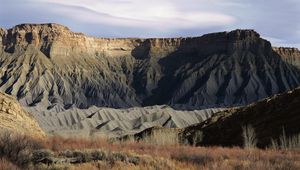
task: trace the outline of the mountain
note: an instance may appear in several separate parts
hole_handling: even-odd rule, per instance
[[[15,98],[6,94],[2,93],[0,93],[0,131],[7,130],[24,134],[36,137],[41,137],[45,136],[45,134],[31,114],[25,111]]]
[[[257,145],[262,148],[270,146],[272,139],[277,141],[282,134],[283,136],[283,131],[285,131],[286,136],[291,136],[298,135],[300,132],[299,120],[300,122],[300,112],[298,108],[300,104],[300,88],[296,88],[296,89],[265,99],[244,107],[222,111],[213,115],[211,118],[201,123],[185,128],[183,134],[183,138],[192,141],[193,137],[198,131],[202,131],[203,135],[203,140],[197,144],[206,145],[238,146],[243,146],[242,130],[242,126],[253,126],[258,141]]]
[[[7,30],[0,28],[0,86],[0,90],[15,97],[25,106],[37,107],[41,110],[51,110],[59,112],[69,108],[77,108],[84,109],[94,105],[100,107],[126,108],[136,106],[146,106],[167,104],[173,106],[180,105],[201,108],[243,105],[299,86],[300,70],[285,59],[292,53],[282,53],[272,49],[271,44],[262,38],[254,30],[236,30],[229,32],[214,33],[192,38],[161,38],[145,39],[127,38],[113,39],[88,37],[83,34],[71,32],[67,27],[57,24],[21,24]]]

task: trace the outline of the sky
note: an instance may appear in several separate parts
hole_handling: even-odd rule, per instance
[[[138,37],[142,38],[157,37],[181,37],[200,36],[207,33],[224,31],[228,31],[236,29],[254,29],[264,38],[272,42],[273,46],[284,46],[300,48],[300,0],[0,0],[0,27],[9,28],[22,23],[58,23],[69,27],[72,31],[81,32],[90,36],[103,37]]]

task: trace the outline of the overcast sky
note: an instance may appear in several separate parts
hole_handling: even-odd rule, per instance
[[[264,37],[272,42],[274,46],[291,46],[300,48],[300,0],[0,0],[0,27],[8,28],[21,23],[57,23],[68,26],[72,30],[78,32],[82,32],[88,35],[100,37],[174,37],[199,36],[203,34],[220,31],[228,31],[239,28],[246,29],[254,29]]]

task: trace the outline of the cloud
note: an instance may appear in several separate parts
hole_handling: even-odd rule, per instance
[[[10,27],[17,24],[27,22],[41,23],[50,22],[56,22],[65,25],[78,32],[82,32],[92,36],[111,37],[166,37],[189,36],[198,36],[209,32],[228,31],[239,28],[244,29],[254,29],[263,36],[272,38],[271,42],[275,44],[284,46],[289,45],[300,47],[300,0],[274,0],[270,1],[252,0],[167,0],[64,0],[0,0],[0,15],[6,17],[0,17],[0,25],[6,27]]]
[[[63,1],[57,0],[40,0],[39,2],[49,3],[58,6],[55,8],[50,9],[52,12],[64,14],[64,15],[84,22],[106,24],[121,26],[140,28],[147,28],[151,27],[153,29],[164,31],[179,29],[195,28],[196,27],[200,28],[216,26],[230,25],[237,20],[233,17],[222,13],[201,11],[182,11],[177,8],[178,4],[168,0],[164,1],[153,0],[151,1],[141,0],[137,1],[131,0],[115,0],[111,1],[105,0],[90,0],[86,1],[78,0],[67,0]]]

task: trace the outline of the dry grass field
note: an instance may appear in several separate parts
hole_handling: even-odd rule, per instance
[[[51,137],[44,139],[33,139],[26,136],[6,132],[1,134],[0,139],[0,169],[69,169],[73,170],[92,169],[153,169],[157,170],[180,169],[214,169],[218,170],[253,169],[261,170],[270,169],[285,169],[287,170],[300,169],[300,150],[290,148],[288,149],[266,149],[246,148],[235,147],[231,148],[217,147],[196,147],[179,144],[177,139],[171,138],[172,134],[165,134],[161,131],[149,136],[147,140],[143,141],[134,141],[133,139],[125,141],[113,141],[103,138],[93,138],[89,139],[83,138],[75,138]],[[158,142],[163,140],[163,144]],[[169,139],[165,137],[169,135]]]

